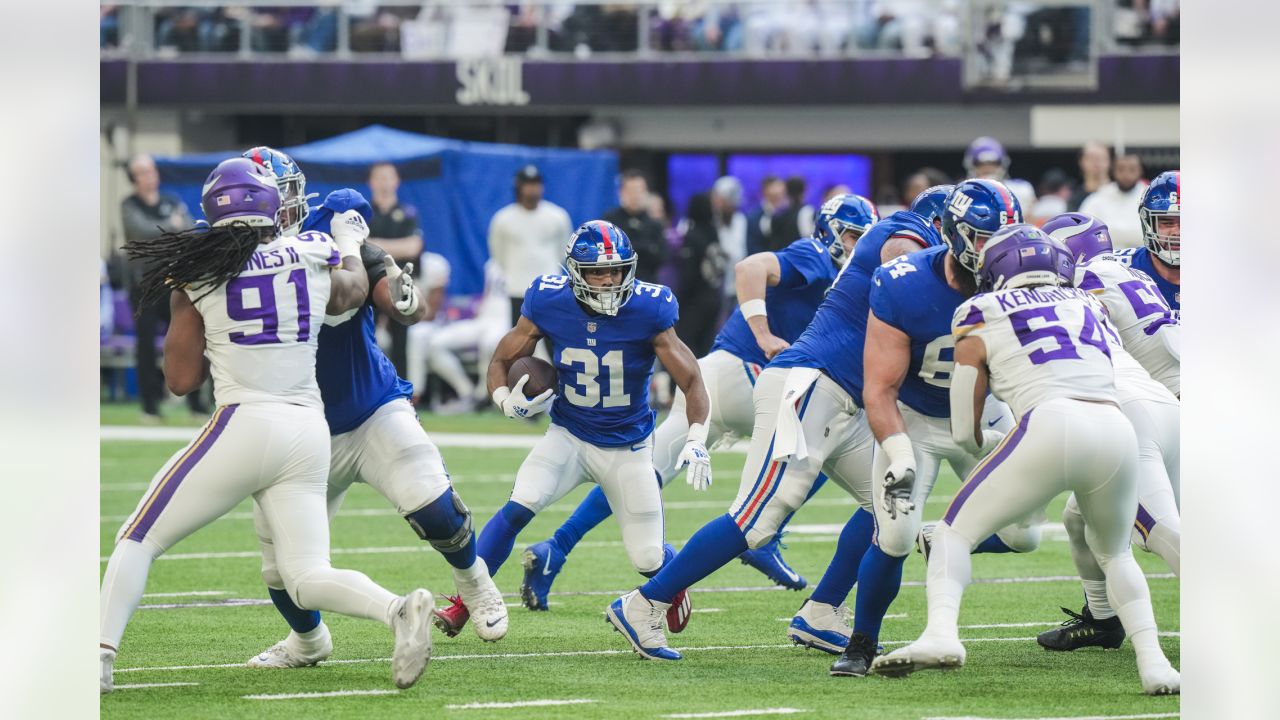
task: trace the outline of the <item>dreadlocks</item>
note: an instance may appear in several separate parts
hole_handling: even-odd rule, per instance
[[[252,227],[240,221],[214,228],[204,227],[165,233],[153,239],[131,241],[123,246],[130,259],[143,261],[146,265],[140,285],[141,292],[137,312],[167,298],[171,290],[200,285],[204,291],[192,302],[202,298],[239,273],[248,261],[266,233],[275,233],[275,228]]]

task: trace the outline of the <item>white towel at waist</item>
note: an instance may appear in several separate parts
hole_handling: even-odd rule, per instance
[[[773,453],[770,460],[778,460],[792,455],[797,460],[805,459],[808,455],[807,448],[798,413],[801,399],[813,384],[818,380],[821,372],[817,368],[791,368],[788,372],[778,410]]]

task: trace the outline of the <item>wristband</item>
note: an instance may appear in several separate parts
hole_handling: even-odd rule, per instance
[[[753,299],[740,303],[740,309],[743,315],[744,319],[748,319],[758,316],[767,316],[767,310],[765,300],[761,299]]]
[[[913,467],[915,462],[913,447],[910,439],[906,433],[899,432],[887,437],[880,443],[881,447],[888,456],[891,464],[905,464]]]
[[[502,386],[494,390],[491,396],[492,400],[498,408],[502,409],[506,399],[510,396],[511,391],[508,387]]]
[[[693,423],[689,428],[686,442],[695,441],[705,446],[708,435],[708,427],[703,423]]]

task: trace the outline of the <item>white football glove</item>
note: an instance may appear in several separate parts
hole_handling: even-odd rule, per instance
[[[1005,434],[999,431],[987,428],[982,430],[982,435],[983,441],[980,450],[980,456],[985,456],[995,449],[998,444],[1003,441]]]
[[[897,433],[883,440],[881,447],[888,456],[891,463],[883,479],[883,491],[882,506],[891,519],[896,519],[899,513],[906,514],[916,508],[911,499],[914,487],[915,471],[915,463],[914,452],[910,441],[905,433]]]
[[[330,233],[342,257],[360,257],[360,248],[368,237],[370,231],[362,216],[355,210],[349,210],[342,213],[334,214],[330,226]]]
[[[532,417],[547,410],[555,399],[554,390],[550,388],[534,398],[526,398],[522,389],[529,379],[529,374],[524,374],[517,382],[514,388],[499,387],[494,392],[492,398],[496,405],[501,408],[506,416],[513,419],[522,419]]]
[[[403,270],[399,268],[394,259],[389,255],[384,255],[383,260],[391,299],[398,312],[406,316],[411,316],[418,310],[420,302],[416,287],[411,274],[414,268],[413,263],[407,263]]]
[[[707,429],[705,425],[698,423],[690,427],[685,445],[677,460],[677,470],[688,465],[686,480],[696,491],[704,491],[709,489],[712,483],[712,473],[709,455],[705,446],[705,442],[707,435]]]

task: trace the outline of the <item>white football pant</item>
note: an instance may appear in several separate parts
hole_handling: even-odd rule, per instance
[[[752,389],[763,367],[748,362],[724,350],[715,350],[698,360],[701,375],[710,399],[707,448],[727,436],[745,439],[750,436],[754,422],[754,405],[752,401]],[[664,487],[681,472],[675,465],[687,439],[688,426],[684,393],[677,388],[669,414],[654,432],[654,465]]]

